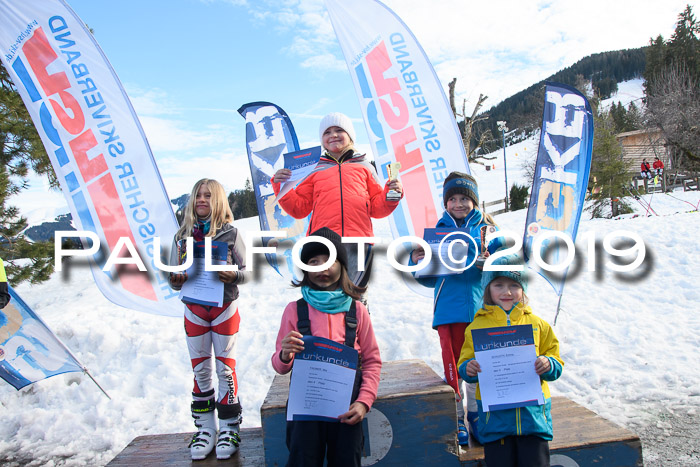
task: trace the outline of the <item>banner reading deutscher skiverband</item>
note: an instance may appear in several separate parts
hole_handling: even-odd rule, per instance
[[[526,261],[532,257],[532,246],[534,237],[547,231],[558,231],[570,238],[573,244],[575,239],[588,185],[594,130],[592,111],[587,99],[577,90],[569,86],[556,83],[546,83],[542,128],[533,183],[526,221],[523,245]],[[561,254],[567,249],[559,242],[553,241],[553,237],[544,241],[540,253],[541,257],[547,256],[548,264],[559,264]],[[554,277],[544,276],[554,288],[557,293],[561,295],[568,269]]]
[[[419,43],[404,23],[386,6],[376,0],[324,0],[350,72],[358,97],[380,177],[386,182],[388,164],[397,161],[401,163],[400,175],[405,191],[404,198],[390,218],[393,237],[412,235],[422,237],[424,227],[434,227],[443,210],[442,188],[445,177],[452,171],[470,172],[461,137],[448,101],[439,80]]]
[[[277,105],[267,102],[251,102],[243,105],[237,110],[246,121],[246,144],[253,186],[256,198],[261,230],[269,231],[285,231],[287,237],[281,240],[266,238],[262,239],[263,246],[277,245],[277,250],[283,254],[266,254],[267,261],[279,274],[288,279],[294,278],[294,267],[291,256],[292,247],[297,240],[305,235],[308,226],[310,215],[303,219],[296,219],[284,212],[276,201],[271,181],[276,171],[284,167],[283,154],[299,150],[298,140],[292,123],[286,112]]]
[[[172,208],[141,126],[116,75],[89,31],[65,2],[58,0],[0,0],[0,55],[35,124],[50,158],[78,230],[92,231],[98,235],[104,257],[91,261],[93,276],[101,292],[112,302],[125,307],[158,314],[177,315],[180,311],[178,295],[170,289],[166,277],[153,266],[153,238],[160,237],[164,245],[169,245],[177,227]],[[134,245],[151,273],[141,272],[131,265],[105,272],[101,268],[120,238],[125,237]]]
[[[68,372],[83,372],[83,367],[63,344],[10,286],[8,289],[11,299],[5,308],[0,310],[0,377],[17,389],[48,377]]]

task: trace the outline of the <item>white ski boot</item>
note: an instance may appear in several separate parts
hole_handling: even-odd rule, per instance
[[[229,458],[238,451],[241,440],[239,433],[239,429],[241,420],[241,416],[239,415],[229,419],[220,419],[220,432],[216,449],[217,459],[223,460]]]
[[[214,399],[202,401],[193,401],[191,406],[192,414],[198,431],[193,437],[189,446],[192,460],[204,460],[212,451],[217,442],[217,432]]]

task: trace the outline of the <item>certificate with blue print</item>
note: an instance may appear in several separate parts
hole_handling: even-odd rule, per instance
[[[321,154],[321,145],[310,148],[283,154],[285,168],[291,170],[291,176],[281,187],[279,194],[277,195],[277,199],[281,198],[289,191],[311,174],[317,166],[320,160]]]
[[[474,252],[477,248],[477,244],[466,229],[458,228],[425,228],[423,238],[430,247],[432,254],[430,263],[422,269],[415,272],[414,277],[418,278],[427,277],[443,276],[461,273],[473,264],[473,260],[475,256]]]
[[[187,270],[187,279],[181,287],[180,298],[183,302],[188,303],[219,307],[223,306],[224,293],[224,283],[219,279],[217,271],[206,271],[205,256],[205,242],[194,242],[193,247],[193,263]],[[211,265],[226,265],[228,258],[228,246],[227,242],[211,241]]]
[[[287,409],[287,421],[317,420],[339,422],[338,417],[348,411],[350,406],[358,361],[358,353],[355,349],[325,338],[310,336],[303,336],[305,350],[295,355],[292,371]]]
[[[540,379],[535,370],[536,353],[532,325],[522,325],[477,329],[471,330],[476,359],[482,369],[478,376],[483,410],[486,412],[535,405],[544,405],[544,400]]]

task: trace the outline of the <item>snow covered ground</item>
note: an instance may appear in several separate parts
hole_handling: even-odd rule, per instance
[[[644,95],[643,90],[643,78],[637,78],[627,81],[618,83],[618,91],[611,97],[602,101],[601,104],[603,108],[608,108],[613,103],[621,103],[623,107],[627,108],[632,102],[640,111],[643,105],[642,100]]]
[[[700,407],[700,336],[700,315],[695,310],[700,297],[700,252],[696,238],[700,229],[699,192],[646,195],[642,198],[660,215],[647,217],[641,203],[631,200],[640,216],[591,220],[585,211],[582,217],[576,254],[584,269],[570,277],[563,293],[562,309],[554,329],[559,338],[565,366],[562,377],[550,386],[554,395],[566,396],[608,419],[638,432],[674,413],[696,418]],[[137,435],[193,431],[188,405],[192,376],[186,348],[182,320],[145,314],[117,307],[100,295],[88,270],[71,266],[66,274],[56,273],[48,282],[38,285],[22,284],[15,289],[91,372],[113,399],[108,400],[86,376],[74,373],[53,377],[17,391],[0,381],[0,464],[11,466],[105,465]],[[258,262],[255,282],[241,287],[241,328],[237,351],[238,373],[246,427],[260,426],[260,408],[274,374],[269,362],[284,305],[300,296],[268,266]],[[384,361],[421,358],[441,375],[438,335],[431,328],[431,299],[412,293],[386,259],[385,249],[379,248],[369,294],[373,322]],[[587,271],[587,250],[582,238],[588,233],[601,242],[606,235],[619,230],[637,233],[645,241],[646,261],[634,273],[616,273],[603,264],[594,272]],[[481,200],[495,200],[504,197],[502,150],[488,169],[475,163],[471,169],[479,181]],[[552,324],[559,299],[545,280],[533,273],[528,294],[534,311]],[[537,139],[507,148],[509,183],[524,182],[522,162],[535,156]],[[496,216],[500,228],[523,234],[526,210]],[[387,220],[375,221],[375,235],[389,240],[391,236]],[[243,230],[258,230],[257,219],[245,219],[235,222]],[[685,457],[679,465],[700,464],[700,457]],[[660,458],[644,447],[648,465]]]

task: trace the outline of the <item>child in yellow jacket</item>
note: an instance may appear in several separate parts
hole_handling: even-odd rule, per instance
[[[479,414],[478,429],[480,440],[484,446],[485,461],[488,466],[549,466],[549,442],[552,438],[551,399],[547,381],[554,381],[561,375],[563,364],[559,354],[559,343],[551,327],[547,322],[535,315],[527,304],[527,278],[525,269],[517,256],[502,256],[493,261],[492,266],[507,265],[511,270],[523,266],[523,270],[494,271],[485,269],[482,276],[482,283],[484,292],[483,305],[467,329],[458,365],[459,374],[468,382],[477,382],[481,368],[476,360],[471,330],[477,329],[531,324],[537,357],[534,363],[535,372],[539,375],[545,403],[541,406],[530,406],[484,412],[478,383],[476,396]]]

